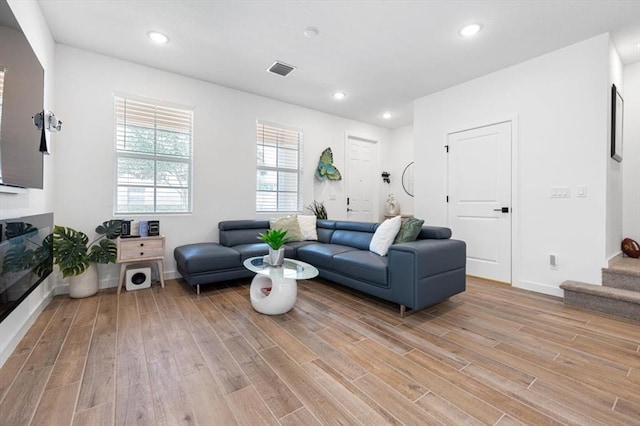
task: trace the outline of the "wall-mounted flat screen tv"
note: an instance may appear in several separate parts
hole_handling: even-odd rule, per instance
[[[44,70],[6,1],[0,0],[0,184],[28,188],[43,188],[43,155],[39,150],[41,133],[35,127],[32,117],[43,110]]]

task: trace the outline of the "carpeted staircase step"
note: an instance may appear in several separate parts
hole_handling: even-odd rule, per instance
[[[564,291],[564,304],[585,308],[640,321],[640,292],[573,281],[565,281],[560,286]]]
[[[612,259],[608,268],[602,268],[602,278],[603,286],[628,290],[633,291],[640,292],[640,259],[636,259],[628,257],[619,257]]]

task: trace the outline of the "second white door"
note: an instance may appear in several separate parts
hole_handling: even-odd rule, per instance
[[[511,161],[512,126],[510,122],[504,122],[448,134],[449,158],[448,176],[449,192],[449,223],[455,238],[467,242],[467,274],[507,283],[511,283]]]
[[[375,221],[374,202],[374,188],[378,188],[374,181],[374,176],[377,142],[351,136],[347,136],[347,174],[346,178],[347,188],[347,219],[357,221]]]

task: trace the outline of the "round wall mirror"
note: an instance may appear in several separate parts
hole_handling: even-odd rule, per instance
[[[413,177],[414,162],[410,162],[405,168],[402,175],[402,185],[404,190],[409,196],[414,197],[414,175]]]

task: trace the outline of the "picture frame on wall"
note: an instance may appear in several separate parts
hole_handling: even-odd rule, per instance
[[[611,158],[619,162],[622,161],[623,128],[623,121],[624,101],[615,84],[613,83],[611,93]]]

